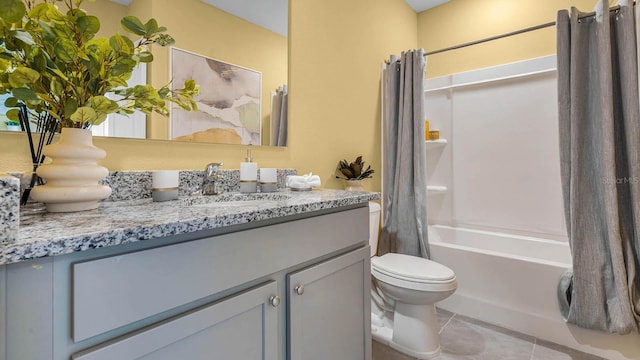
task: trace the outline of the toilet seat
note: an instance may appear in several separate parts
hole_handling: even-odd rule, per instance
[[[456,288],[457,284],[455,274],[451,269],[443,265],[433,261],[415,256],[393,253],[388,253],[382,256],[371,258],[371,271],[373,276],[380,281],[393,285],[404,288],[423,291],[448,291]]]

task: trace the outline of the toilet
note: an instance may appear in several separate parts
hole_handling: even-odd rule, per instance
[[[439,330],[435,308],[435,304],[453,294],[457,287],[455,273],[446,266],[424,258],[402,254],[388,253],[379,257],[375,255],[377,247],[380,216],[380,204],[369,202],[372,287],[371,294],[372,324],[372,335],[373,339],[412,357],[420,359],[432,359],[440,354]]]

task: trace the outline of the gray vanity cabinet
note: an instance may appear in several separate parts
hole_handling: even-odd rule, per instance
[[[203,360],[207,359],[234,360],[370,360],[370,335],[368,207],[360,205],[350,207],[213,230],[20,262],[0,267],[0,360]]]
[[[315,360],[338,359],[363,360],[371,358],[370,327],[370,257],[369,246],[288,275],[287,282],[289,301],[288,317],[289,347],[289,360]]]

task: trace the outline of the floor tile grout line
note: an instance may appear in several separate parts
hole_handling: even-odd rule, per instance
[[[531,353],[530,360],[534,360],[535,350],[537,346],[537,338],[534,337],[533,342],[532,352]]]
[[[444,330],[446,327],[452,320],[456,315],[455,313],[452,313],[452,315],[447,321],[440,329],[439,334],[441,334]]]

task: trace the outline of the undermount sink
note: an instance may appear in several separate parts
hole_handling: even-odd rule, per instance
[[[183,200],[187,206],[204,206],[208,207],[213,206],[253,206],[267,203],[287,200],[291,198],[291,196],[287,194],[271,193],[224,193],[217,195],[202,195],[185,198]]]

